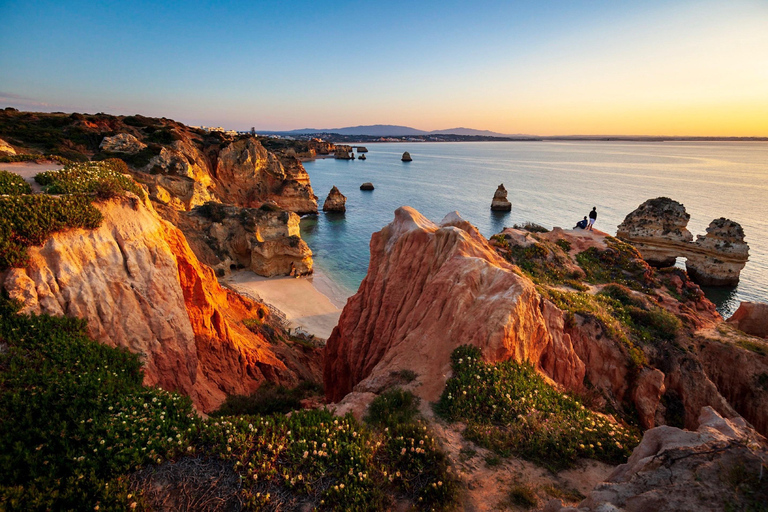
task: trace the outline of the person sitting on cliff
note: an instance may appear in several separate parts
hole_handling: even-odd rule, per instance
[[[596,220],[597,216],[596,207],[593,207],[592,211],[589,214],[589,221],[587,229],[589,230],[593,230],[593,226]]]
[[[587,216],[584,216],[583,220],[579,221],[574,228],[575,229],[586,229],[588,225],[588,223]]]

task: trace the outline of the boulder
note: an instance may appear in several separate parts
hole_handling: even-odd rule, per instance
[[[15,150],[12,146],[2,139],[0,139],[0,155],[7,156],[12,156],[17,154]]]
[[[544,509],[551,512],[580,511],[663,511],[700,512],[730,510],[753,510],[768,502],[768,488],[764,483],[764,469],[768,462],[768,451],[763,437],[757,433],[740,417],[726,419],[709,407],[703,407],[699,419],[699,428],[694,432],[667,426],[661,426],[647,431],[626,464],[618,466],[605,482],[597,485],[577,508],[564,508],[553,500]]]
[[[243,320],[256,318],[269,323],[270,313],[266,307],[220,287],[211,269],[199,262],[181,231],[159,217],[150,203],[129,195],[98,204],[103,216],[101,226],[93,230],[75,229],[53,234],[41,247],[29,247],[29,264],[24,268],[7,272],[0,283],[10,296],[23,300],[24,311],[87,319],[89,335],[106,345],[122,347],[142,355],[144,384],[188,394],[199,411],[209,412],[217,408],[228,394],[250,394],[265,381],[294,385],[301,379],[312,378],[318,370],[319,354],[298,353],[281,345],[273,345],[264,333],[257,334],[244,327]]]
[[[746,302],[741,302],[737,311],[726,321],[743,332],[751,335],[764,338],[768,338],[768,304],[764,303]]]
[[[370,182],[365,182],[360,186],[360,190],[365,191],[370,191],[374,190],[374,185]]]
[[[748,246],[745,241],[742,227],[736,222],[724,218],[714,219],[707,229],[706,236],[698,235],[696,242],[686,227],[690,217],[682,204],[666,197],[660,197],[646,201],[627,216],[617,229],[617,237],[634,245],[641,253],[644,259],[654,266],[663,267],[673,266],[677,257],[687,257],[686,267],[692,279],[701,285],[734,285],[738,283],[740,272],[748,260]]]
[[[121,133],[114,136],[108,137],[104,137],[99,147],[101,151],[115,153],[136,154],[148,146],[129,133]]]
[[[323,211],[332,212],[340,212],[342,213],[346,211],[345,203],[347,198],[342,194],[336,186],[333,186],[325,200],[323,206]]]
[[[411,162],[412,160],[412,158],[408,151],[404,152],[401,158],[401,161],[406,162]]]
[[[500,184],[495,192],[491,205],[491,210],[496,211],[511,211],[512,205],[507,199],[507,191],[502,183]]]

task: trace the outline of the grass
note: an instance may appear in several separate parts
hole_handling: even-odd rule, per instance
[[[586,274],[586,281],[593,284],[618,283],[637,290],[647,289],[656,284],[653,271],[644,261],[638,251],[632,246],[612,237],[605,237],[608,248],[602,251],[592,247],[576,255],[576,261]]]
[[[560,392],[545,382],[532,366],[511,361],[494,364],[481,363],[479,349],[472,346],[461,346],[452,353],[453,374],[435,408],[438,414],[449,421],[464,421],[468,423],[463,436],[504,457],[515,455],[537,463],[552,470],[564,469],[571,466],[580,458],[591,458],[614,464],[624,462],[639,440],[634,432],[586,409],[576,398]]]
[[[3,297],[0,301],[0,339],[4,347],[0,354],[0,509],[5,511],[92,510],[146,510],[160,507],[152,498],[156,490],[146,493],[132,485],[132,474],[194,459],[221,461],[227,471],[236,473],[238,498],[246,510],[292,510],[304,503],[317,510],[380,510],[391,506],[395,496],[412,501],[419,510],[438,509],[452,502],[457,487],[447,472],[447,460],[434,437],[418,419],[384,428],[360,423],[350,416],[339,418],[324,410],[297,411],[289,415],[240,415],[202,419],[194,413],[190,400],[177,394],[142,385],[143,376],[139,357],[121,349],[110,348],[88,338],[84,321],[59,317],[16,314],[20,305]]]
[[[508,494],[508,499],[511,504],[525,509],[529,509],[537,507],[539,503],[539,500],[535,488],[529,485],[519,484],[511,488]]]
[[[737,345],[745,349],[762,356],[768,356],[768,343],[751,340],[741,339],[736,341]]]

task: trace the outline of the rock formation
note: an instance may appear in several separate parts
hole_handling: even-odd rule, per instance
[[[734,285],[738,283],[740,272],[748,260],[748,246],[745,241],[743,230],[739,224],[724,218],[714,219],[708,228],[705,236],[699,235],[696,241],[692,243],[693,237],[686,227],[690,217],[682,204],[665,197],[647,200],[627,216],[617,230],[618,237],[635,245],[649,263],[655,266],[664,267],[674,265],[676,257],[687,257],[686,266],[690,275],[697,283],[705,285]]]
[[[345,206],[347,198],[342,194],[336,186],[333,186],[325,200],[323,206],[323,211],[332,212],[340,212],[342,213],[346,211],[346,207]]]
[[[354,159],[354,154],[352,150],[351,146],[345,145],[336,145],[334,155],[335,159],[352,160]]]
[[[2,284],[11,296],[22,301],[26,311],[84,318],[88,321],[89,335],[107,345],[124,347],[143,356],[146,384],[179,391],[190,396],[198,409],[207,412],[216,408],[228,394],[248,394],[265,381],[294,384],[301,378],[311,378],[317,368],[317,354],[295,352],[282,345],[272,345],[265,335],[252,333],[241,322],[245,319],[258,319],[268,323],[270,315],[266,307],[220,288],[211,269],[200,264],[179,230],[158,216],[150,204],[133,197],[114,199],[98,205],[104,217],[101,227],[93,230],[76,229],[55,234],[41,247],[30,248],[28,267],[8,270],[2,277]]]
[[[742,302],[737,311],[726,321],[741,331],[751,335],[764,338],[768,338],[768,304],[764,303]]]
[[[406,162],[411,162],[412,160],[412,158],[408,151],[404,152],[402,156],[401,161]]]
[[[357,146],[356,149],[357,153],[367,153],[368,151],[369,150],[365,147],[361,146]]]
[[[502,183],[500,184],[495,192],[491,205],[491,210],[496,211],[511,211],[512,205],[507,199],[507,191]]]
[[[362,184],[361,183],[360,190],[365,191],[370,191],[374,190],[374,185],[370,182],[366,182]]]
[[[768,452],[764,438],[751,429],[741,418],[725,419],[706,406],[700,413],[698,431],[687,431],[663,425],[646,432],[641,443],[635,449],[626,464],[618,466],[605,482],[597,485],[577,508],[570,507],[564,508],[557,499],[545,505],[544,512],[611,511],[666,511],[697,512],[731,510],[756,510],[768,500],[768,489],[765,485],[764,469],[768,463]]]
[[[146,148],[147,145],[138,140],[135,136],[125,133],[121,133],[114,136],[104,138],[100,144],[99,148],[103,151],[107,152],[116,153],[135,154]]]
[[[216,195],[222,203],[248,207],[257,207],[270,200],[278,204],[281,208],[300,214],[317,212],[317,199],[313,194],[308,175],[299,161],[293,157],[280,158],[268,151],[255,138],[246,138],[234,142],[223,149],[218,155],[214,176],[217,184]]]
[[[367,158],[365,154],[360,154],[358,157],[359,160],[366,160]]]
[[[275,208],[242,208],[210,202],[187,213],[178,214],[172,221],[183,231],[194,251],[201,261],[212,268],[221,276],[228,274],[231,268],[247,268],[260,275],[268,277],[283,275],[299,276],[311,274],[313,268],[312,251],[300,237],[299,215]]]
[[[15,155],[17,154],[15,149],[3,139],[0,139],[0,155]]]
[[[455,214],[449,215],[438,227],[411,208],[401,207],[395,213],[395,220],[372,237],[369,270],[356,295],[348,300],[338,324],[327,343],[324,374],[327,397],[336,402],[353,390],[363,392],[379,392],[390,384],[392,373],[404,369],[417,373],[415,393],[427,400],[435,400],[443,389],[450,367],[450,354],[457,346],[469,343],[481,347],[487,361],[511,359],[540,362],[545,351],[553,355],[546,362],[556,379],[577,387],[584,377],[584,364],[574,356],[569,339],[555,339],[547,333],[546,304],[542,303],[531,282],[517,274],[513,266],[497,255],[475,228]]]

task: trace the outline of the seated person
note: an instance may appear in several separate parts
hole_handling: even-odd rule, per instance
[[[579,221],[574,228],[575,229],[577,228],[582,229],[586,229],[588,222],[586,215],[583,219],[584,220]]]

